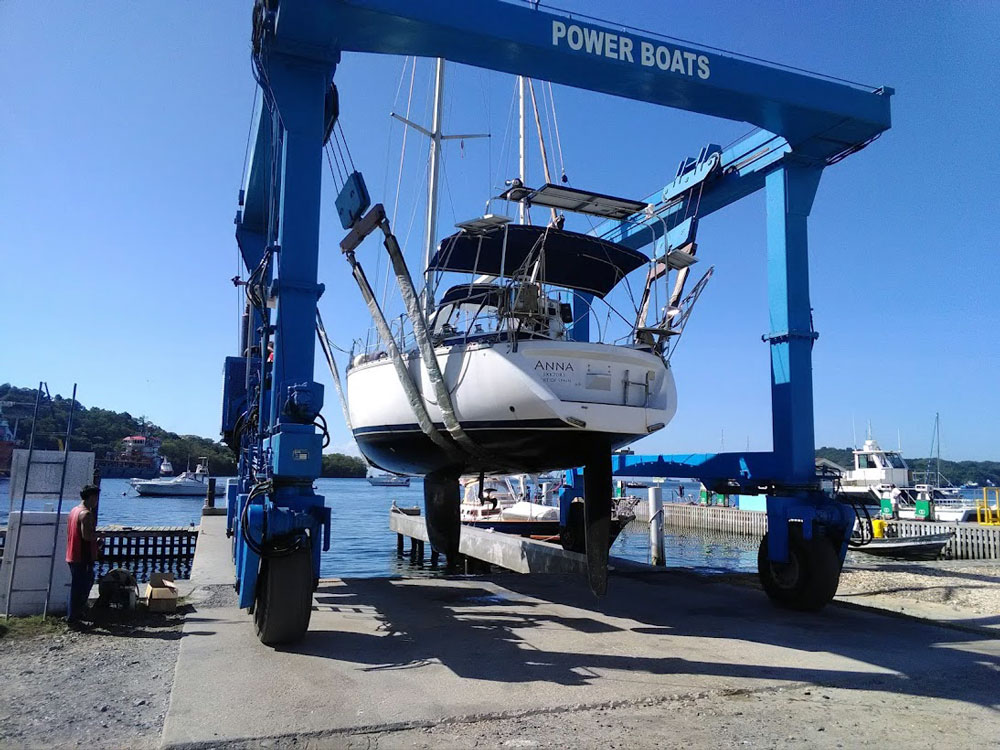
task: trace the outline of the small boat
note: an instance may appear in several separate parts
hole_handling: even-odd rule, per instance
[[[167,457],[163,455],[159,468],[159,473],[160,477],[173,477],[173,468],[171,463]]]
[[[910,560],[932,560],[937,559],[948,542],[953,536],[954,532],[916,536],[873,539],[866,544],[851,548],[857,551],[872,555],[891,558]]]
[[[410,484],[410,478],[405,476],[396,476],[385,474],[366,477],[368,481],[372,486],[387,487],[408,487]]]
[[[132,486],[141,496],[164,496],[168,497],[187,496],[196,496],[203,497],[207,494],[209,474],[207,458],[201,458],[194,471],[185,471],[177,477],[173,477],[147,480],[132,480]],[[223,494],[225,490],[224,484],[216,483],[215,488],[215,496]]]
[[[582,520],[582,502],[576,502],[570,507],[580,513],[570,513],[569,529],[561,527],[560,519],[559,494],[563,481],[560,474],[535,475],[522,474],[490,477],[467,477],[460,480],[464,490],[460,511],[462,524],[466,526],[547,541],[559,542],[567,550],[584,553],[582,529],[577,527]],[[632,511],[634,504],[625,498],[619,498],[612,513],[608,544],[612,545],[621,532],[636,517]]]

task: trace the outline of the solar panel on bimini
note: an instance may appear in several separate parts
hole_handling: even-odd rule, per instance
[[[646,208],[646,203],[553,184],[547,184],[527,195],[526,199],[531,205],[559,209],[614,219],[624,219]]]

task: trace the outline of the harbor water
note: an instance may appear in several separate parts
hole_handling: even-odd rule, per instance
[[[408,560],[397,559],[395,534],[388,529],[388,515],[393,502],[402,507],[423,506],[422,480],[414,478],[409,487],[372,487],[365,479],[318,479],[315,490],[324,496],[333,516],[331,549],[322,556],[322,575],[327,576],[352,577],[373,577],[403,575],[433,575],[432,570],[411,567]],[[127,479],[104,479],[98,515],[100,525],[147,526],[197,526],[200,522],[203,497],[140,497],[132,490]],[[667,566],[693,568],[709,572],[756,571],[757,539],[692,529],[668,529],[666,533],[666,562]],[[641,562],[649,562],[648,526],[634,522],[622,532],[610,554]],[[9,479],[0,481],[0,526],[6,526],[9,504]],[[77,500],[68,497],[65,508],[71,507]],[[224,496],[215,501],[224,505]]]

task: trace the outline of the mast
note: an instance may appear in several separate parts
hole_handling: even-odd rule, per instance
[[[936,480],[936,486],[941,487],[940,458],[940,438],[939,417],[939,413],[936,411],[935,420],[935,434],[937,443],[936,468],[937,477]]]
[[[527,169],[526,128],[525,76],[518,76],[519,104],[519,175],[522,185],[526,185]],[[525,202],[520,201],[518,211],[520,224],[526,224],[529,216]]]
[[[434,302],[434,274],[426,272],[434,251],[437,229],[438,193],[442,134],[441,125],[443,110],[444,58],[436,58],[434,108],[430,137],[431,141],[429,164],[429,173],[425,245],[424,249],[423,264],[425,279],[423,306],[426,315],[430,315]]]
[[[426,228],[423,257],[424,288],[421,294],[422,300],[422,308],[428,317],[433,312],[435,291],[435,278],[426,271],[435,250],[437,231],[439,180],[442,149],[442,142],[447,140],[484,138],[489,137],[489,133],[460,134],[446,135],[442,132],[445,59],[436,57],[435,76],[434,105],[431,131],[396,113],[390,113],[392,117],[431,139],[429,159]]]

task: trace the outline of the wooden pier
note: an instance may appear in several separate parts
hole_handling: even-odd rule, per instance
[[[96,529],[102,540],[97,569],[98,577],[114,568],[123,568],[133,573],[139,581],[146,581],[151,573],[156,571],[173,573],[177,578],[186,578],[190,576],[198,535],[198,528],[193,526],[163,527],[148,527],[104,526]],[[0,527],[0,559],[2,559],[7,537],[7,527]],[[57,551],[57,559],[61,559],[61,551]]]
[[[584,573],[586,569],[586,559],[584,555],[564,550],[560,545],[467,526],[463,526],[461,531],[460,550],[461,555],[520,573]],[[425,546],[429,541],[424,517],[394,511],[389,513],[389,525],[391,530],[397,533],[397,553],[403,554],[404,537],[410,539],[410,558],[416,563],[423,559]]]

